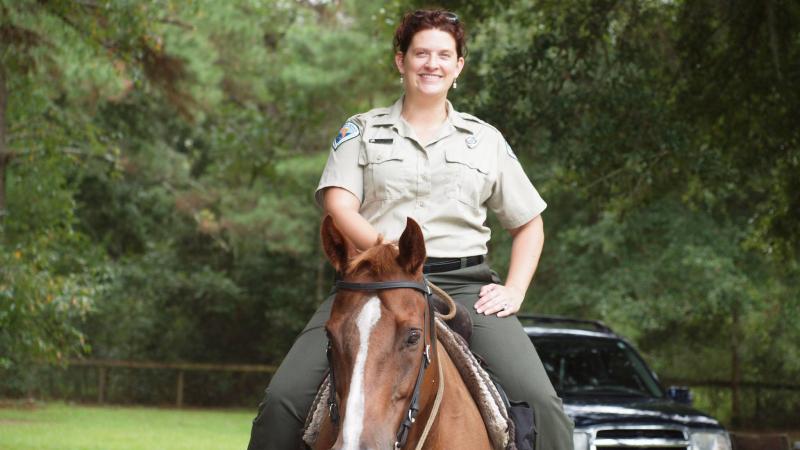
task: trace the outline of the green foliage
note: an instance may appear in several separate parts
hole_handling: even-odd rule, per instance
[[[311,198],[332,136],[350,114],[390,103],[401,92],[392,63],[391,36],[400,14],[419,2],[162,1],[158,2],[0,1],[0,58],[7,102],[0,151],[5,200],[0,251],[0,364],[19,375],[32,360],[58,360],[83,351],[94,357],[227,362],[277,362],[330,286],[331,272],[318,249],[319,212]],[[642,348],[659,373],[666,376],[791,381],[800,373],[800,303],[798,155],[800,104],[800,6],[784,1],[724,5],[711,1],[508,0],[503,2],[445,1],[467,25],[470,38],[466,69],[451,97],[456,106],[496,125],[506,136],[549,206],[544,215],[548,242],[526,309],[606,320]],[[117,377],[116,389],[139,401],[158,401],[165,378],[154,375],[143,381],[129,374]],[[491,261],[501,274],[507,270],[510,237],[495,227]],[[200,403],[248,396],[234,382],[207,395]]]
[[[14,300],[3,304],[3,364],[15,371],[39,358],[62,359],[89,349],[94,357],[231,362],[277,361],[329,287],[330,272],[317,250],[318,214],[310,198],[329,142],[344,118],[389,95],[391,78],[361,76],[381,65],[388,75],[392,57],[375,33],[385,32],[385,10],[368,3],[315,7],[276,2],[162,2],[161,4],[45,2],[3,3],[3,61],[8,69],[8,134],[3,136],[11,154],[4,186],[8,198],[4,228],[3,296]]]
[[[794,343],[798,335],[797,226],[800,210],[796,203],[798,127],[790,125],[800,111],[796,32],[800,10],[787,2],[723,6],[713,2],[518,2],[479,24],[465,85],[479,94],[463,100],[465,107],[497,125],[507,136],[550,206],[545,214],[548,242],[530,302],[534,310],[604,319],[643,348],[659,372],[668,377],[796,381],[800,356]],[[506,250],[503,246],[492,250],[503,261]]]

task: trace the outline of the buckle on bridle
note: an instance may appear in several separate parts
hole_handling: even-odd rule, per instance
[[[430,344],[427,344],[424,351],[425,362],[425,366],[426,368],[431,364],[430,349]]]
[[[338,406],[335,400],[328,403],[329,413],[331,420],[334,424],[338,424],[339,420]]]

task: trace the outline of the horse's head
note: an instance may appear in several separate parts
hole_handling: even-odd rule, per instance
[[[326,328],[331,345],[331,359],[335,377],[336,391],[342,419],[334,449],[339,450],[381,450],[393,448],[398,428],[406,414],[422,361],[422,355],[430,335],[426,336],[427,304],[424,295],[412,289],[401,288],[370,291],[340,289],[337,293]],[[380,242],[360,254],[336,228],[331,217],[326,217],[322,226],[322,240],[325,253],[345,281],[357,283],[409,280],[422,282],[422,267],[426,256],[422,232],[416,222],[408,218],[406,227],[397,244]]]

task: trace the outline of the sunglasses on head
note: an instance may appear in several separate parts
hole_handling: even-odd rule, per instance
[[[450,23],[454,24],[458,24],[459,20],[458,16],[454,13],[447,11],[437,11],[433,13],[433,15],[440,15],[445,17]],[[413,13],[414,18],[424,18],[432,15],[431,11],[427,10],[418,10]]]

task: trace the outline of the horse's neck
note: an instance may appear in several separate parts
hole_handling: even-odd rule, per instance
[[[478,408],[452,359],[441,342],[437,342],[436,360],[428,369],[437,374],[440,366],[444,384],[443,397],[438,408],[437,417],[431,419],[430,415],[433,413],[436,391],[432,390],[432,395],[426,396],[427,400],[422,412],[424,416],[417,419],[416,426],[406,449],[416,449],[426,424],[430,420],[434,420],[424,444],[423,449],[455,448],[467,450],[480,450],[491,448],[491,444]]]

